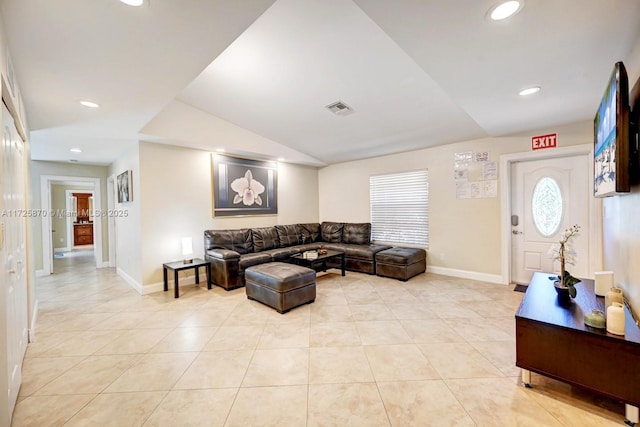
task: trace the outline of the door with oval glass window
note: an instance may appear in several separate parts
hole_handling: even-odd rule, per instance
[[[512,232],[511,281],[515,283],[528,284],[534,272],[559,272],[559,261],[554,261],[550,250],[553,245],[559,242],[565,229],[576,224],[581,226],[581,234],[573,240],[573,249],[576,253],[576,265],[567,265],[567,270],[577,277],[588,277],[589,249],[589,200],[590,196],[589,161],[587,155],[575,156],[513,163],[511,173],[511,228]]]

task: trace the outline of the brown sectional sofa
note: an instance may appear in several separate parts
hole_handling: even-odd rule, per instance
[[[218,230],[208,230],[204,231],[205,259],[211,262],[211,279],[213,283],[228,290],[245,286],[244,271],[248,267],[269,262],[285,261],[295,253],[323,248],[338,250],[345,252],[345,263],[348,270],[372,274],[376,274],[375,254],[392,246],[370,244],[371,223],[346,223],[324,222],[320,224],[315,223],[284,225],[270,227]]]

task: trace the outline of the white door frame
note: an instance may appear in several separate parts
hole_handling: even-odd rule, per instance
[[[511,206],[511,163],[583,155],[587,155],[591,166],[588,175],[592,184],[594,179],[593,160],[593,144],[583,144],[553,149],[500,155],[501,196],[501,229],[502,249],[501,266],[502,282],[509,285],[511,278],[511,260],[512,244],[510,218]],[[580,224],[584,227],[589,227],[590,232],[589,247],[590,258],[588,263],[590,277],[593,278],[594,272],[602,269],[602,202],[600,198],[590,197],[589,208],[589,224]]]
[[[77,190],[71,190],[67,189],[65,192],[65,204],[67,212],[66,223],[67,234],[66,237],[66,246],[65,251],[70,252],[73,248],[73,227],[72,222],[73,218],[69,214],[73,209],[71,201],[72,193]],[[55,246],[55,241],[53,245]],[[54,251],[55,253],[55,247]]]
[[[51,215],[52,211],[51,204],[51,184],[57,182],[67,182],[69,181],[93,184],[94,198],[94,211],[101,212],[101,195],[100,188],[101,180],[98,178],[48,175],[42,175],[40,188],[41,194],[41,205],[42,213],[41,217],[42,231],[42,263],[44,275],[50,275],[53,271],[53,249],[51,232],[52,226]],[[94,255],[97,269],[103,267],[102,258],[102,216],[94,216]]]
[[[115,215],[108,215],[108,232],[109,254],[109,267],[116,267],[116,228]],[[107,206],[108,212],[113,212],[115,209],[115,184],[116,176],[112,175],[107,178]]]
[[[68,252],[73,250],[74,244],[74,233],[73,224],[75,217],[68,215],[66,218],[67,230],[67,234],[66,238],[67,240],[66,251]],[[85,193],[90,194],[94,201],[94,207],[95,205],[95,192],[92,190],[79,189],[75,189],[71,190],[65,190],[66,204],[67,213],[72,212],[71,199],[73,197],[73,193]],[[95,207],[91,210],[95,211]],[[95,224],[95,216],[93,221]]]

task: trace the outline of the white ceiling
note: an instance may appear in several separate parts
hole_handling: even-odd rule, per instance
[[[115,0],[2,0],[0,4],[17,79],[21,86],[30,127],[33,159],[67,161],[73,156],[85,163],[109,164],[136,141],[143,140],[273,158],[284,157],[288,161],[316,166],[489,136],[499,136],[592,119],[614,63],[628,58],[633,47],[640,48],[640,3],[636,0],[527,0],[523,11],[503,22],[490,22],[484,16],[496,0],[281,0],[154,1],[140,8],[131,8]],[[340,99],[355,109],[351,115],[335,116],[324,106]],[[518,91],[531,85],[541,85],[542,92],[527,98],[518,97]],[[92,111],[80,106],[77,101],[88,98],[103,105]],[[68,149],[81,146],[83,153],[72,156]]]

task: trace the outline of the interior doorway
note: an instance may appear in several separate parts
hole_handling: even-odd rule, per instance
[[[579,262],[575,276],[593,278],[593,273],[602,267],[602,203],[591,194],[593,178],[593,144],[587,144],[559,148],[542,152],[529,152],[504,155],[500,157],[500,172],[502,177],[501,200],[502,246],[502,278],[504,284],[523,282],[529,282],[518,266],[528,263],[529,267],[535,266],[535,262],[540,261],[540,271],[554,268],[547,253],[552,244],[559,240],[559,236],[573,221],[588,231],[580,243],[586,245],[580,249]],[[562,212],[559,225],[555,226],[558,230],[544,230],[540,233],[530,215],[525,219],[523,215],[524,210],[531,210],[531,197],[537,183],[545,176],[553,176],[556,182],[569,179],[559,166],[578,161],[581,172],[575,179],[580,185],[581,190],[568,191],[566,187],[564,191],[568,196],[574,192],[581,192],[586,200],[569,202],[574,205],[582,204],[574,214]],[[529,175],[528,182],[526,190],[524,180],[518,185],[514,176],[519,171],[515,164],[521,164]],[[530,235],[526,243],[519,233],[524,233],[525,222]],[[519,202],[522,206],[521,212],[514,212],[514,203],[517,209]],[[527,166],[523,166],[530,162],[538,162]],[[522,188],[519,191],[516,187],[521,184]],[[566,184],[558,184],[559,188]],[[511,215],[518,215],[517,219]]]
[[[67,204],[68,199],[64,196],[64,209],[60,210],[54,203],[53,191],[59,186],[68,189],[72,188],[79,189],[78,192],[93,193],[92,207],[93,221],[81,224],[85,228],[89,227],[93,241],[93,257],[97,269],[103,267],[102,254],[102,220],[101,193],[100,188],[101,182],[100,178],[43,175],[41,179],[41,207],[48,215],[42,215],[42,275],[48,275],[54,273],[54,265],[53,261],[56,246],[61,244],[60,239],[67,240],[65,247],[74,246],[69,240],[69,234],[66,226],[69,216],[74,217],[77,223],[78,217],[73,209],[68,209]],[[57,227],[61,227],[64,223],[65,234],[58,232]],[[66,190],[62,193],[66,195]]]

